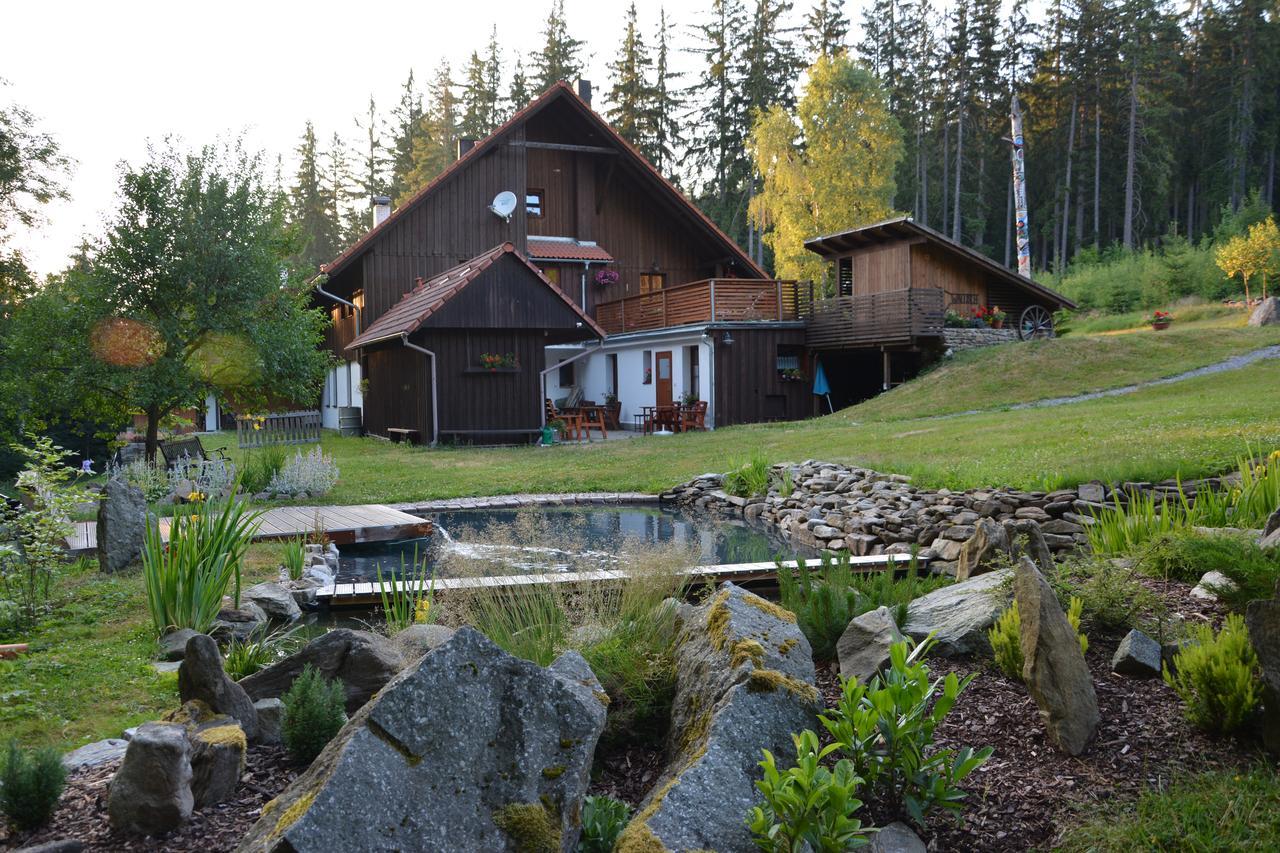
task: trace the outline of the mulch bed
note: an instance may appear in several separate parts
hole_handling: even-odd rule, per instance
[[[662,743],[633,742],[629,744],[612,748],[604,747],[597,755],[592,779],[588,791],[589,795],[605,795],[624,802],[634,808],[639,805],[657,780],[665,766],[665,755]]]
[[[68,777],[66,790],[49,825],[33,833],[0,836],[0,845],[18,848],[61,839],[77,839],[89,850],[108,851],[146,851],[150,853],[173,853],[197,850],[206,853],[234,850],[249,827],[257,820],[264,805],[282,791],[297,776],[298,768],[291,764],[282,747],[252,746],[246,756],[246,767],[235,799],[194,812],[190,821],[179,830],[157,838],[133,836],[113,831],[109,825],[107,814],[108,785],[119,766],[119,760],[76,772]]]

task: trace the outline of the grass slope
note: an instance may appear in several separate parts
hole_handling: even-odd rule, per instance
[[[1179,474],[1190,477],[1230,468],[1248,446],[1280,447],[1280,371],[1274,362],[1260,362],[1243,369],[1144,390],[1128,395],[1045,409],[987,412],[943,418],[864,419],[867,404],[808,421],[725,428],[711,432],[562,447],[430,449],[325,434],[324,447],[341,468],[340,483],[324,500],[331,503],[374,503],[523,492],[637,491],[658,492],[705,471],[724,470],[757,449],[773,461],[813,458],[862,464],[915,476],[920,485],[958,488],[1007,485],[1032,489],[1053,487],[1094,479],[1161,479]],[[208,438],[209,444],[233,445],[234,435]]]

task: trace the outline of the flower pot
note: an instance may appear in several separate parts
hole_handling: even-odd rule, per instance
[[[1153,322],[1151,325],[1153,330],[1157,331],[1166,329],[1170,327],[1171,323],[1167,321],[1163,322]]]
[[[1004,324],[1004,319],[992,319],[989,326],[993,329],[1002,329]]]

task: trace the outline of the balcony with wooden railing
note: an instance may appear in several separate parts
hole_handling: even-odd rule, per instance
[[[874,294],[835,297],[813,301],[807,315],[806,340],[809,346],[816,349],[828,349],[907,344],[918,338],[939,337],[943,334],[945,315],[945,294],[941,289],[925,288],[910,288]]]
[[[793,281],[720,278],[697,281],[652,292],[599,303],[595,309],[595,318],[608,334],[614,334],[712,322],[774,321],[801,320],[812,297],[812,285]]]

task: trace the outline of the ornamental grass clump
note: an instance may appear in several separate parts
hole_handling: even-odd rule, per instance
[[[28,751],[20,749],[15,740],[10,740],[0,772],[0,809],[13,827],[25,831],[40,827],[49,821],[65,786],[65,772],[59,751],[51,747],[43,747]]]
[[[143,574],[148,607],[157,637],[177,628],[189,628],[205,634],[215,621],[224,597],[231,588],[235,604],[239,606],[241,569],[243,560],[257,525],[258,513],[249,510],[247,503],[232,497],[218,506],[205,505],[195,512],[176,513],[172,519],[166,544],[157,523],[148,524],[142,552]]]
[[[306,552],[304,539],[299,538],[285,540],[283,554],[283,564],[290,580],[301,580],[305,567]]]
[[[314,760],[346,723],[344,687],[341,681],[328,679],[308,663],[283,697],[282,738],[287,751],[294,760],[302,764],[308,764]]]
[[[1221,631],[1216,634],[1209,625],[1201,625],[1193,629],[1190,644],[1181,649],[1174,657],[1172,669],[1166,664],[1163,674],[1164,681],[1178,694],[1184,704],[1184,714],[1193,725],[1210,732],[1224,734],[1238,729],[1259,703],[1260,693],[1257,677],[1258,660],[1249,640],[1247,628],[1241,615],[1228,616]]]
[[[763,455],[757,452],[748,460],[740,464],[724,475],[722,487],[726,493],[739,497],[746,498],[765,495],[768,491],[769,479],[769,463]]]

